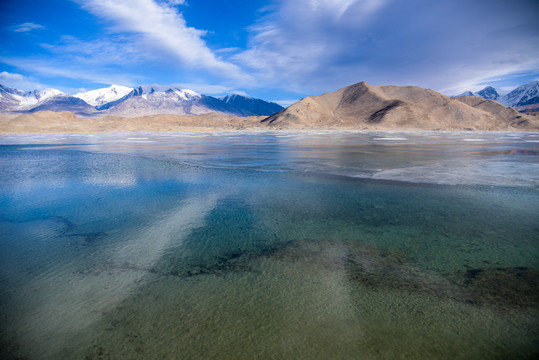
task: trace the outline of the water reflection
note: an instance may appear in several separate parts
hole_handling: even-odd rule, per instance
[[[226,133],[134,134],[16,137],[3,137],[0,152],[0,240],[1,357],[58,358],[306,358],[414,358],[459,357],[463,358],[530,357],[537,351],[539,266],[537,216],[539,209],[537,150],[531,142],[538,134],[486,133],[451,133],[305,132]]]

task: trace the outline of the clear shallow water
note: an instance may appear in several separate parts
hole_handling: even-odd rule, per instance
[[[539,133],[434,133],[330,132],[230,133],[198,133],[2,136],[0,148],[0,280],[2,358],[28,357],[33,359],[84,358],[226,358],[311,359],[342,358],[366,359],[391,358],[530,358],[538,354],[539,212]]]

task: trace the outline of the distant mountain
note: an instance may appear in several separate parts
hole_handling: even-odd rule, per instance
[[[526,105],[539,104],[539,81],[534,81],[527,84],[518,87],[507,94],[501,102],[509,106],[522,106]]]
[[[158,114],[193,115],[204,114],[213,112],[218,114],[240,116],[267,116],[284,109],[279,105],[261,100],[238,95],[231,95],[219,98],[203,95],[191,90],[162,85],[145,85],[134,88],[115,85],[105,88],[69,95],[55,89],[25,92],[0,85],[0,111],[24,113],[49,110],[54,112],[65,111],[70,111],[77,115],[88,116],[98,115],[139,116]]]
[[[263,100],[236,94],[229,95],[219,98],[219,99],[237,109],[238,109],[239,115],[246,116],[267,116],[272,115],[284,109],[282,106],[272,102],[267,102]]]
[[[63,94],[62,92],[56,89],[49,89],[29,91],[26,92],[0,85],[0,110],[7,111],[24,111],[32,108],[52,97]]]
[[[539,81],[534,81],[529,83],[519,86],[507,94],[502,94],[492,87],[488,86],[481,90],[474,93],[467,91],[457,96],[457,97],[464,96],[475,96],[487,99],[495,100],[507,106],[516,107],[520,107],[530,105],[539,104]]]
[[[131,131],[177,131],[195,128],[229,130],[253,129],[274,130],[286,129],[297,130],[329,129],[342,130],[411,130],[539,131],[539,117],[521,113],[496,101],[475,96],[449,97],[432,90],[411,86],[374,86],[361,82],[330,93],[307,97],[268,117],[250,117],[228,116],[215,112],[193,116],[162,114],[131,117],[114,117],[104,116],[84,119],[78,118],[70,112],[37,111],[33,113],[25,113],[7,121],[0,121],[0,133],[102,132]],[[126,105],[128,110],[135,107],[137,114],[148,110],[153,111],[153,105],[159,103],[172,111],[187,111],[177,105],[183,103],[189,111],[213,108],[228,112],[230,105],[222,100],[179,89],[165,89],[153,87],[139,87],[120,99],[106,105],[113,104],[110,109]],[[57,95],[43,103],[49,106],[75,107],[78,111],[94,111],[105,115],[109,109],[99,111],[81,99],[66,95]],[[148,108],[136,109],[137,104]]]
[[[474,93],[470,91],[466,91],[458,95],[457,96],[457,97],[464,96],[475,96],[480,97],[485,99],[498,100],[503,96],[496,89],[490,86],[487,86],[481,90]]]
[[[451,98],[435,91],[411,86],[372,86],[363,82],[336,91],[318,96],[307,97],[292,105],[286,109],[263,120],[270,128],[285,129],[310,129],[345,128],[379,130],[539,130],[539,119],[532,116],[524,115],[495,101],[472,96]]]
[[[140,86],[134,89],[126,95],[117,100],[98,107],[99,110],[108,114],[124,116],[140,116],[156,114],[195,115],[213,112],[229,115],[236,115],[236,110],[225,103],[215,98],[203,95],[191,90],[176,88],[169,88],[157,85],[149,85],[147,86]]]
[[[119,99],[97,107],[97,109],[108,114],[124,116],[140,116],[156,114],[196,115],[214,112],[226,115],[243,116],[265,116],[270,115],[283,109],[281,106],[261,100],[237,95],[232,95],[219,98],[203,95],[191,90],[159,85],[146,85],[138,87]]]
[[[85,92],[78,93],[72,96],[79,98],[83,100],[87,103],[93,106],[98,107],[114,101],[119,99],[130,93],[133,89],[128,87],[116,85],[111,85],[110,87],[93,90]]]

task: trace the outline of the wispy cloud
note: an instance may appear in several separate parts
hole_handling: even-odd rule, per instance
[[[62,36],[58,42],[52,44],[44,43],[40,44],[41,48],[47,50],[48,54],[29,57],[0,57],[0,62],[7,64],[21,71],[35,76],[51,78],[56,77],[71,79],[105,85],[115,84],[127,86],[133,86],[153,80],[145,77],[144,73],[133,71],[136,66],[159,59],[152,54],[146,54],[144,49],[138,47],[125,36],[120,36],[100,38],[94,40],[84,41],[72,36]]]
[[[54,55],[59,56],[63,59],[69,59],[69,62],[76,64],[82,64],[94,66],[119,65],[127,64],[131,65],[149,61],[156,61],[158,58],[144,49],[137,45],[133,38],[128,36],[122,36],[108,37],[84,41],[72,36],[66,35],[61,38],[59,42],[52,44],[44,43],[40,46]]]
[[[539,44],[539,27],[536,16],[539,10],[539,2],[526,0],[515,2],[478,0],[473,2],[465,0],[434,2],[430,0],[410,0],[405,2],[394,0],[277,0],[275,4],[259,22],[250,28],[251,34],[249,48],[233,58],[256,74],[263,84],[310,93],[333,90],[355,82],[365,80],[374,84],[416,85],[452,92],[482,83],[491,78],[521,72],[539,71],[539,47],[530,44]]]
[[[5,57],[0,57],[0,62],[13,66],[26,72],[30,72],[33,74],[37,74],[43,77],[62,77],[72,79],[84,80],[99,84],[109,85],[116,84],[127,86],[134,86],[143,81],[144,78],[140,75],[136,75],[114,71],[114,69],[90,69],[84,66],[84,64],[80,66],[75,64],[62,64],[52,63],[46,59],[9,58]]]
[[[197,69],[203,69],[237,81],[246,81],[250,78],[241,71],[239,67],[218,57],[211,51],[202,38],[206,32],[188,26],[182,14],[175,7],[170,6],[171,2],[159,3],[152,0],[86,0],[80,2],[81,6],[95,15],[109,21],[111,25],[110,30],[117,33],[137,34],[137,38],[148,51],[156,51],[163,52],[180,61],[182,65]],[[179,1],[173,1],[179,5]]]
[[[307,88],[316,76],[327,80],[326,75],[336,69],[331,69],[333,62],[356,50],[350,47],[369,39],[366,34],[362,34],[375,16],[386,4],[387,0],[278,0],[276,6],[261,21],[250,28],[252,34],[248,50],[235,56],[235,60],[256,71],[261,78],[280,87],[288,81],[288,86],[298,90]]]
[[[15,32],[28,32],[33,30],[37,30],[44,29],[45,27],[41,25],[30,22],[26,22],[19,25],[13,26],[12,29]]]

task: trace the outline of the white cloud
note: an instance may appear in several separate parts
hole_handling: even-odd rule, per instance
[[[177,9],[166,4],[158,3],[152,0],[88,0],[80,2],[81,6],[99,17],[109,20],[112,24],[111,30],[118,33],[132,33],[137,34],[139,39],[143,42],[148,51],[157,50],[162,51],[179,61],[184,65],[193,68],[201,68],[238,81],[248,81],[249,77],[241,72],[240,68],[215,56],[202,39],[205,32],[188,26],[182,14]]]
[[[23,75],[14,73],[11,73],[4,71],[0,73],[0,82],[1,80],[3,84],[4,81],[20,81],[26,78]]]
[[[12,27],[13,31],[18,32],[28,32],[33,30],[37,30],[44,29],[44,26],[37,24],[29,22],[28,22]]]
[[[33,90],[37,89],[40,90],[49,87],[30,77],[25,76],[17,73],[11,73],[3,70],[0,74],[0,84],[13,88],[21,90]]]

